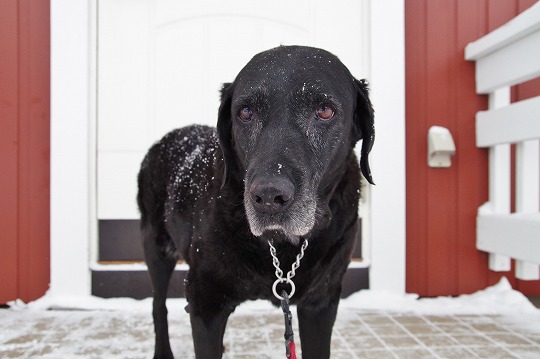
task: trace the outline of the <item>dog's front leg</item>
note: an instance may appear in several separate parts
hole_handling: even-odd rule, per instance
[[[194,313],[190,307],[190,316],[192,331],[193,341],[195,349],[195,355],[197,359],[221,359],[224,351],[223,340],[225,330],[228,318],[233,311],[229,309],[223,309],[209,318],[206,314],[204,318],[203,317]]]
[[[339,299],[331,302],[328,306],[321,308],[315,308],[299,305],[297,310],[299,322],[300,337],[302,350],[302,359],[326,359],[330,358],[330,351],[332,331],[334,323],[336,318]]]

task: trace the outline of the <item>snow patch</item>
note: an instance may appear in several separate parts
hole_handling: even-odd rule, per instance
[[[340,308],[346,308],[376,310],[384,310],[394,312],[405,312],[423,315],[446,315],[489,314],[509,314],[516,313],[540,315],[540,311],[520,292],[513,290],[507,279],[503,277],[497,284],[469,295],[463,295],[456,297],[419,298],[418,294],[399,294],[390,292],[369,290],[355,293],[340,302]]]
[[[513,290],[507,279],[503,277],[497,284],[472,294],[455,297],[419,298],[418,294],[403,294],[387,291],[363,290],[341,300],[339,309],[353,309],[383,311],[387,311],[395,313],[409,313],[421,315],[468,315],[472,314],[497,315],[503,315],[522,314],[536,317],[540,323],[540,311],[520,292]],[[8,303],[12,310],[22,310],[26,309],[37,310],[60,309],[96,310],[145,311],[150,312],[152,307],[152,299],[148,298],[141,300],[126,298],[114,298],[108,299],[91,296],[85,297],[53,296],[48,292],[45,296],[33,302],[26,304],[20,300]],[[246,314],[276,309],[270,302],[262,300],[245,302],[237,308],[236,312]],[[183,311],[187,303],[185,299],[167,299],[167,305],[171,311]]]

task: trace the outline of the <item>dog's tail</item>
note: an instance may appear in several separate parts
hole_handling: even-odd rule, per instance
[[[159,223],[163,220],[164,212],[164,198],[166,197],[166,193],[162,193],[164,186],[160,185],[159,181],[163,180],[154,174],[160,173],[159,168],[154,168],[159,165],[159,155],[160,157],[158,146],[154,145],[149,151],[142,162],[140,170],[137,178],[138,184],[137,204],[141,215],[141,227],[144,228],[150,224],[155,224]]]

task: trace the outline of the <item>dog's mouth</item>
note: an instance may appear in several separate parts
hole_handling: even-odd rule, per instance
[[[300,241],[303,236],[298,235],[294,235],[285,230],[282,226],[276,225],[272,225],[265,228],[264,229],[261,234],[255,236],[259,238],[264,238],[265,240],[278,241],[276,242],[283,241],[287,241],[295,245],[299,245]]]
[[[274,237],[283,237],[290,242],[297,245],[300,241],[300,237],[308,235],[313,227],[313,221],[303,221],[299,223],[290,221],[283,223],[265,223],[265,221],[257,217],[251,218],[248,214],[248,220],[251,232],[254,236],[259,237],[263,236],[265,234],[270,234]],[[305,223],[310,222],[312,223]]]
[[[259,237],[266,233],[271,232],[284,234],[287,240],[294,242],[299,241],[299,237],[308,235],[315,225],[317,203],[313,191],[309,191],[310,185],[299,181],[295,185],[288,175],[280,173],[267,175],[260,175],[246,178],[246,184],[244,196],[244,204],[248,221],[252,234]]]
[[[245,208],[248,221],[252,234],[259,237],[268,232],[277,232],[282,233],[286,236],[288,240],[294,243],[299,241],[299,237],[308,235],[315,225],[316,209],[316,200],[305,199],[301,201],[298,200],[291,204],[286,211],[275,214],[264,213],[256,210],[250,200],[245,200]]]
[[[288,236],[295,236],[293,237],[303,236],[307,235],[311,230],[313,226],[311,223],[293,223],[289,222],[283,223],[273,223],[265,224],[264,222],[257,218],[250,220],[248,215],[248,221],[250,225],[251,232],[256,236],[260,236],[264,233],[270,231],[274,231],[281,232]]]

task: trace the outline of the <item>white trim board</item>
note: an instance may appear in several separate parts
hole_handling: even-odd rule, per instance
[[[95,111],[95,104],[92,100],[92,77],[94,72],[93,61],[95,48],[92,34],[96,31],[90,21],[94,13],[95,2],[90,0],[51,0],[51,157],[51,221],[50,225],[51,247],[51,273],[50,294],[56,295],[84,296],[90,293],[89,251],[90,239],[95,223],[93,213],[94,176],[95,160],[93,156],[95,139],[91,128],[96,121],[92,116]]]

